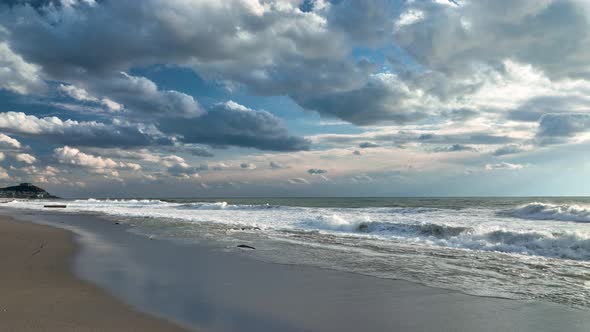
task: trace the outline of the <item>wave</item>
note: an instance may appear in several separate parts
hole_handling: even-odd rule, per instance
[[[281,206],[266,204],[247,205],[243,204],[237,205],[230,204],[223,202],[198,202],[182,204],[177,207],[184,209],[212,210],[222,210],[226,209],[233,210],[250,210],[267,209],[286,208]]]
[[[307,230],[321,230],[333,232],[362,233],[388,237],[411,243],[419,243],[459,249],[489,251],[575,260],[590,260],[590,235],[585,233],[578,233],[571,231],[557,231],[551,232],[481,228],[429,223],[420,223],[414,224],[372,221],[368,217],[346,218],[335,214],[322,216],[305,221],[302,225]]]
[[[586,225],[576,225],[564,223],[555,223],[555,227],[542,223],[534,223],[512,219],[514,217],[530,219],[548,219],[590,222],[590,211],[582,206],[532,203],[505,212],[510,218],[493,219],[494,210],[466,210],[462,212],[438,210],[425,210],[421,208],[391,208],[364,209],[292,207],[265,205],[233,205],[223,201],[186,203],[155,200],[101,200],[92,199],[74,201],[62,212],[95,212],[122,217],[161,219],[164,233],[166,227],[175,227],[164,222],[170,219],[187,221],[196,225],[200,223],[214,223],[221,229],[228,227],[250,228],[269,232],[298,231],[314,234],[329,233],[336,236],[343,235],[381,241],[394,241],[415,244],[462,249],[492,251],[577,260],[590,260],[590,228]],[[45,202],[16,201],[6,204],[10,206],[43,209]]]
[[[133,207],[142,208],[148,206],[156,208],[188,209],[203,210],[223,210],[227,209],[232,210],[246,210],[263,209],[280,208],[280,206],[266,204],[252,205],[232,205],[224,201],[214,202],[199,202],[183,203],[171,202],[154,199],[145,199],[141,200],[133,199],[97,199],[91,198],[89,199],[72,201],[73,204],[78,205],[82,205],[87,208],[98,207],[103,208],[109,206],[118,207],[135,208]]]
[[[501,212],[501,214],[506,214],[515,217],[523,219],[552,220],[582,222],[590,222],[590,208],[588,207],[578,205],[556,204],[533,202],[510,210]]]
[[[498,230],[483,234],[477,234],[471,237],[460,239],[451,239],[444,244],[449,246],[470,249],[522,254],[552,258],[558,258],[576,260],[590,260],[590,238],[586,235],[579,234],[572,232],[559,232],[555,233],[547,232],[516,232],[501,230]]]
[[[371,221],[369,217],[362,217],[354,219],[346,219],[339,215],[333,214],[305,221],[303,225],[308,228],[332,231],[356,232],[361,233],[374,233],[384,235],[388,234],[402,236],[429,236],[441,238],[456,236],[465,233],[470,233],[474,231],[472,227],[454,226],[428,223],[414,224],[386,222]]]

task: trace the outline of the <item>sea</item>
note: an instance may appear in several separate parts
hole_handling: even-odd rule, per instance
[[[476,295],[525,300],[553,302],[583,308],[590,308],[590,198],[572,197],[464,198],[264,198],[126,199],[36,200],[14,200],[4,204],[21,209],[44,210],[47,204],[67,204],[67,209],[55,209],[57,213],[97,214],[127,225],[129,231],[157,240],[207,244],[224,251],[247,251],[252,257],[272,263],[306,265],[392,279],[401,279]],[[241,243],[257,249],[238,248]]]

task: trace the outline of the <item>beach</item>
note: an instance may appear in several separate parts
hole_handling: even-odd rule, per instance
[[[73,260],[77,247],[70,232],[56,228],[24,222],[18,222],[6,216],[0,216],[0,331],[14,332],[23,331],[140,331],[187,331],[171,323],[139,312],[111,296],[97,287],[74,276],[71,269]]]
[[[297,264],[276,264],[253,258],[256,250],[266,250],[261,244],[254,251],[219,246],[208,242],[171,241],[154,236],[138,235],[131,226],[102,216],[48,211],[27,211],[7,209],[2,212],[12,214],[24,222],[34,222],[70,230],[80,244],[72,269],[76,276],[99,287],[75,279],[68,271],[66,261],[58,276],[27,280],[28,297],[15,294],[6,302],[13,305],[19,303],[21,317],[27,317],[25,326],[21,319],[12,318],[10,331],[35,331],[35,325],[55,316],[46,314],[49,304],[62,300],[63,309],[51,309],[69,317],[75,317],[90,330],[102,331],[118,322],[143,324],[149,322],[150,329],[138,328],[143,331],[161,331],[174,330],[172,326],[131,310],[133,308],[168,320],[196,331],[477,331],[587,331],[590,324],[590,313],[586,310],[544,301],[525,301],[469,295],[452,290],[426,286],[402,280],[394,280]],[[101,300],[87,296],[64,298],[60,286],[72,283],[97,294]],[[22,232],[54,232],[68,239],[68,233],[37,225],[18,223]],[[41,241],[29,241],[20,262],[36,251]],[[13,277],[3,286],[14,291],[26,278]],[[285,246],[281,249],[285,255],[298,248]],[[129,306],[123,305],[104,294],[112,294]],[[55,280],[56,286],[41,286],[48,280]],[[61,249],[72,253],[75,247]],[[18,225],[4,221],[5,225]],[[73,327],[76,332],[85,330]],[[11,279],[16,286],[9,285]]]

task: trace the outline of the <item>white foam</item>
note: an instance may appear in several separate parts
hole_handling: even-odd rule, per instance
[[[552,220],[583,222],[590,222],[590,207],[578,205],[556,204],[533,202],[508,211],[509,214],[515,217],[526,219]]]
[[[120,217],[149,218],[163,227],[174,227],[167,220],[178,220],[196,224],[205,222],[231,228],[236,226],[281,234],[284,230],[329,233],[337,236],[346,235],[345,242],[352,237],[373,238],[380,241],[401,241],[423,245],[521,254],[582,260],[590,260],[590,224],[574,223],[570,221],[590,221],[590,211],[581,206],[531,203],[500,214],[491,209],[475,209],[451,210],[427,208],[315,208],[260,205],[233,205],[226,202],[203,202],[179,203],[156,200],[102,200],[91,199],[67,202],[68,207],[60,212],[96,212]],[[23,208],[42,209],[46,201],[32,201],[16,200],[5,205]],[[533,223],[529,221],[516,219],[512,217],[540,219]]]

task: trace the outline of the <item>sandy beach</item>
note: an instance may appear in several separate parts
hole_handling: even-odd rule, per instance
[[[0,331],[14,332],[23,331],[149,331],[186,331],[173,324],[136,311],[87,282],[77,279],[71,271],[71,265],[76,246],[72,234],[67,231],[25,222],[18,222],[8,217],[0,216]]]

